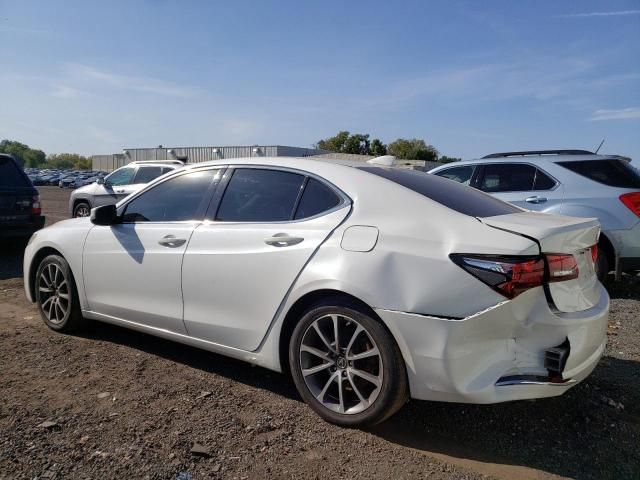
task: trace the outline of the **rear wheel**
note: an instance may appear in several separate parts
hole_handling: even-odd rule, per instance
[[[91,208],[89,204],[86,202],[78,202],[74,208],[73,215],[74,218],[79,217],[86,217],[90,215]]]
[[[300,394],[316,413],[329,422],[343,426],[365,426],[379,423],[394,414],[408,399],[408,387],[405,366],[400,352],[394,340],[380,322],[353,306],[333,305],[324,305],[312,308],[303,317],[295,329],[290,342],[289,359],[293,379]]]
[[[62,332],[71,332],[76,331],[82,327],[84,322],[81,313],[75,282],[68,263],[64,258],[58,255],[51,255],[44,258],[38,268],[35,281],[35,296],[40,315],[49,328]]]

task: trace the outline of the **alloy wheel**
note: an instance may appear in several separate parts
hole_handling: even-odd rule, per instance
[[[299,359],[301,370],[306,386],[316,399],[327,409],[342,414],[358,414],[373,404],[379,395],[383,382],[383,366],[381,353],[372,337],[360,323],[346,315],[330,314],[321,317],[312,322],[303,335],[299,350]]]
[[[71,297],[68,280],[65,275],[61,267],[54,263],[48,263],[42,270],[38,282],[40,305],[42,310],[48,321],[54,324],[61,324],[66,317],[70,307]]]
[[[86,217],[90,215],[90,211],[89,207],[83,204],[76,208],[75,216],[78,217]]]

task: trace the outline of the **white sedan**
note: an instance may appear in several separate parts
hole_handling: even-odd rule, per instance
[[[284,158],[253,158],[195,164],[163,177],[117,204],[94,208],[91,217],[65,220],[34,234],[24,255],[26,297],[37,304],[45,324],[57,331],[74,331],[92,319],[107,322],[223,354],[291,375],[303,399],[325,420],[347,426],[376,424],[396,412],[409,398],[455,402],[490,403],[560,395],[591,373],[605,348],[609,298],[594,274],[599,229],[598,221],[527,212],[467,186],[436,176],[374,164],[342,164],[331,161]]]

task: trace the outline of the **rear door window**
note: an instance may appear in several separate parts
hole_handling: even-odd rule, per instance
[[[336,192],[328,186],[313,178],[309,178],[294,217],[296,219],[301,219],[308,218],[329,210],[340,204],[341,199]]]
[[[445,169],[434,173],[434,174],[457,182],[466,185],[470,185],[471,180],[476,166],[466,165],[464,166],[459,166]]]
[[[267,169],[240,168],[235,170],[223,195],[215,220],[223,221],[246,222],[268,222],[287,221],[293,218],[295,206],[303,184],[304,176],[296,173]]]
[[[0,156],[0,188],[13,187],[30,187],[29,182],[19,167],[11,157],[5,156]]]
[[[556,163],[578,174],[601,184],[614,187],[636,189],[640,188],[640,173],[624,160],[614,159],[604,159],[602,160],[567,161]]]
[[[521,209],[473,188],[436,176],[417,171],[394,168],[374,167],[356,167],[362,170],[379,176],[396,183],[460,213],[475,217],[488,217],[521,212]]]
[[[549,190],[553,189],[556,185],[556,181],[545,173],[539,169],[536,170],[534,185],[534,190],[538,191],[545,190]]]
[[[534,181],[536,174],[536,167],[526,164],[504,164],[486,164],[479,187],[483,191],[491,193],[504,192],[529,191],[534,189]]]

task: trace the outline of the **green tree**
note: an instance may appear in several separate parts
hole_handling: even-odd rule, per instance
[[[425,160],[430,161],[436,161],[438,157],[438,152],[434,146],[428,145],[423,139],[399,139],[389,144],[387,149],[389,154],[394,156],[399,159]]]
[[[332,152],[338,152],[343,153],[344,151],[345,145],[350,135],[348,131],[340,131],[337,135],[318,141],[317,146],[320,149],[326,150]]]
[[[377,156],[375,157],[382,156],[383,156],[387,154],[387,146],[380,140],[376,138],[371,141],[370,148],[370,155]]]
[[[0,153],[12,154],[23,167],[41,167],[45,162],[45,153],[41,150],[31,149],[28,145],[15,141],[5,139],[0,142]]]
[[[374,141],[377,151],[386,151],[386,148],[379,139],[369,140],[370,135],[357,133],[351,134],[347,131],[340,131],[337,135],[318,141],[317,148],[327,150],[332,152],[354,154],[368,155],[372,154],[372,147]]]
[[[81,155],[73,153],[62,153],[60,154],[51,154],[47,159],[47,163],[51,168],[66,169],[90,169],[92,165],[91,160]]]
[[[461,161],[461,158],[455,157],[441,156],[438,160],[438,162],[443,163],[451,163],[459,161]]]

